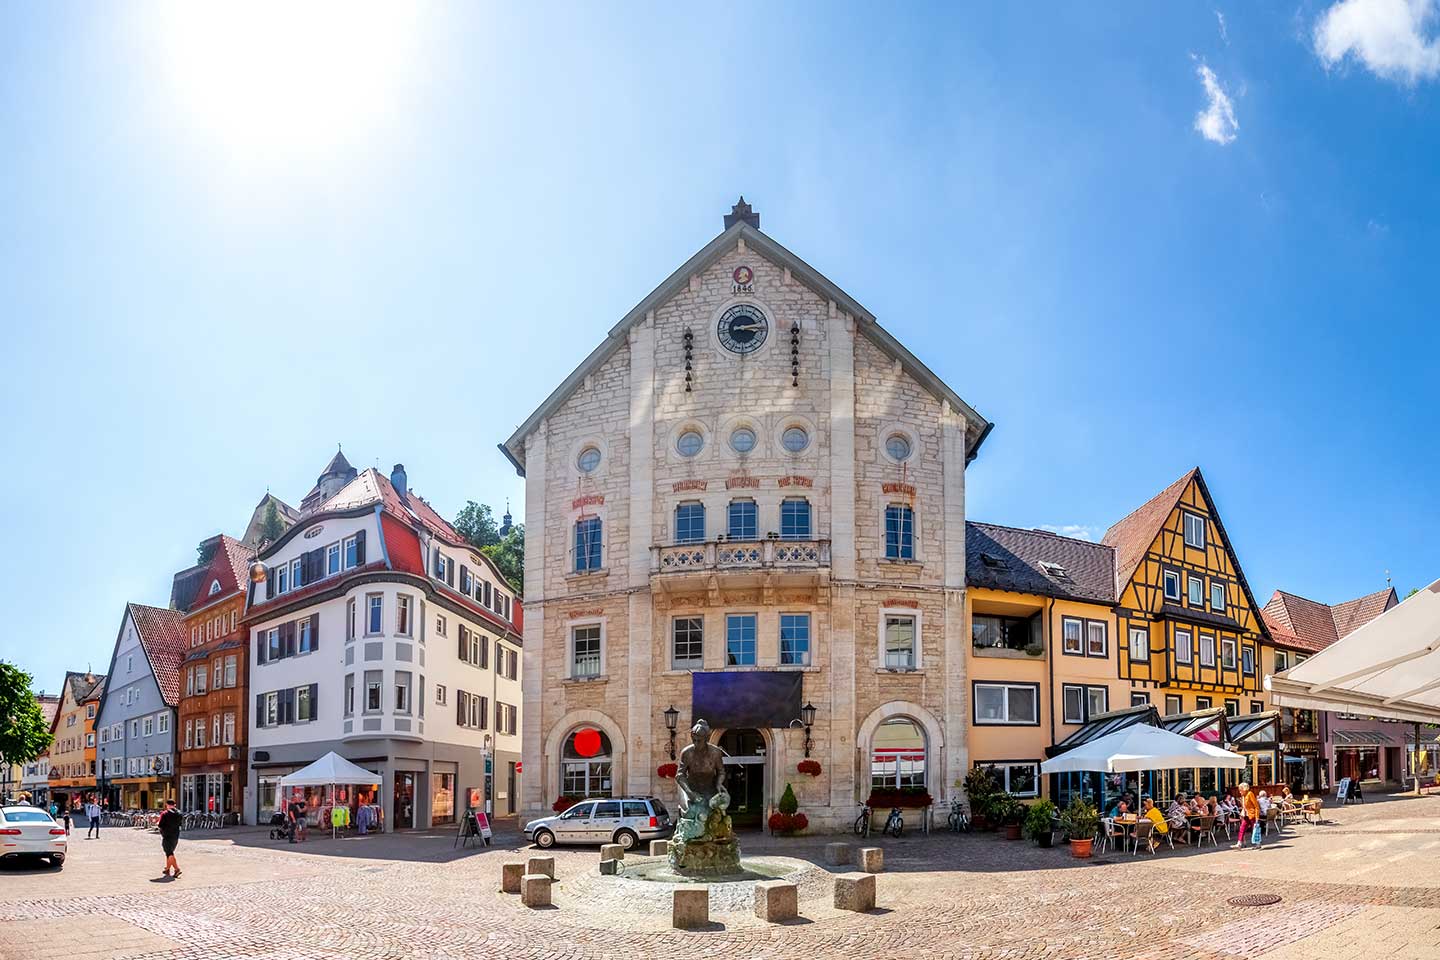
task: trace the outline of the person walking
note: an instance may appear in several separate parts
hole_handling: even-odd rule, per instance
[[[100,834],[101,807],[92,795],[86,804],[85,808],[88,824],[86,839],[94,838],[98,839]]]
[[[1244,848],[1247,834],[1259,825],[1260,807],[1258,797],[1249,783],[1241,782],[1238,788],[1241,794],[1241,820],[1239,834],[1234,849]],[[1253,845],[1258,848],[1260,844],[1257,838]]]
[[[162,841],[162,849],[166,857],[165,866],[162,877],[178,878],[181,874],[175,854],[183,821],[183,817],[176,808],[174,799],[166,799],[165,807],[158,824]]]

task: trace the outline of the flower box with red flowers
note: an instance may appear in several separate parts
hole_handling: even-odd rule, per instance
[[[789,834],[802,832],[808,828],[808,819],[804,813],[785,814],[777,811],[771,814],[768,820],[768,826],[772,833],[781,834]]]
[[[873,790],[866,802],[871,808],[922,808],[931,806],[934,802],[925,788],[902,788],[904,789]]]
[[[661,764],[657,769],[657,777],[664,779],[673,779],[676,775],[678,767],[675,762]]]
[[[817,777],[821,774],[822,768],[819,762],[813,759],[806,759],[799,762],[797,766],[797,771],[802,774],[806,774],[812,777]]]
[[[572,795],[560,795],[552,805],[552,810],[557,814],[562,813],[584,798],[580,796]]]

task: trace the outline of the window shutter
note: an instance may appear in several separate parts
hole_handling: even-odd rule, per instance
[[[256,712],[255,714],[257,727],[266,727],[266,715],[264,707],[265,699],[265,694],[256,694]]]
[[[263,665],[266,661],[267,644],[264,632],[260,632],[255,639],[256,649],[256,661],[257,665]]]
[[[466,703],[468,695],[462,690],[457,690],[456,700],[457,708],[457,724],[463,727],[466,723]]]
[[[424,675],[419,675],[418,682],[419,697],[418,702],[419,708],[418,712],[421,719],[425,716],[426,693],[425,684],[425,679]]]
[[[313,558],[312,569],[310,573],[306,575],[306,583],[321,580],[325,574],[325,548],[321,547],[311,552],[310,556]]]
[[[465,587],[469,573],[467,566],[462,564],[460,567],[460,581],[462,592],[465,592]]]
[[[365,556],[366,536],[366,531],[362,529],[356,532],[356,562],[358,566],[363,566],[366,562]]]
[[[283,718],[282,722],[286,724],[293,724],[295,721],[295,688],[287,688],[284,692],[284,701]]]
[[[458,653],[459,659],[463,662],[468,662],[469,650],[468,632],[466,626],[460,625],[458,628]]]
[[[433,575],[437,578],[443,578],[442,559],[442,553],[438,547],[433,547],[432,568]]]
[[[310,617],[311,635],[311,651],[318,650],[319,630],[319,625],[320,619],[317,612]]]
[[[275,578],[274,571],[267,568],[266,587],[266,599],[273,599],[275,595]]]
[[[317,719],[319,714],[318,707],[318,683],[312,683],[310,686],[310,709],[311,715],[310,719]]]
[[[296,621],[286,621],[280,628],[281,633],[283,656],[288,658],[295,656],[295,643]]]
[[[446,563],[446,576],[445,578],[447,585],[453,588],[455,585],[455,565],[452,563]]]

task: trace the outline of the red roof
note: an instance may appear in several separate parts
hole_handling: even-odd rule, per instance
[[[1149,550],[1164,523],[1176,506],[1184,491],[1199,472],[1198,467],[1188,472],[1107,530],[1101,542],[1115,549],[1115,567],[1117,596],[1122,592]]]
[[[207,605],[215,599],[226,597],[243,590],[248,582],[248,568],[255,555],[254,550],[232,537],[221,535],[219,543],[203,576],[199,578],[196,595],[187,609],[192,610]],[[212,598],[209,592],[210,584],[216,580],[220,583],[221,591]]]
[[[1293,594],[1277,590],[1260,614],[1271,631],[1277,645],[1312,653],[1322,650],[1375,618],[1399,602],[1393,588],[1386,589],[1332,606]]]
[[[180,666],[184,658],[187,644],[182,615],[178,611],[130,602],[128,608],[163,699],[169,706],[178,706],[180,691]]]

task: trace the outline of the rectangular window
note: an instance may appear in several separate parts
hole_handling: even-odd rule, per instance
[[[184,748],[188,750],[192,749],[193,741],[193,720],[186,720],[184,732]]]
[[[1033,626],[1034,620],[999,616],[977,614],[972,616],[972,644],[977,649],[992,649],[1025,650],[1035,642]]]
[[[601,627],[597,624],[573,627],[571,644],[572,648],[571,676],[578,678],[597,677],[601,675]]]
[[[1202,710],[1209,709],[1213,706],[1212,698],[1207,696],[1198,696],[1196,699],[1196,710]]]
[[[809,613],[793,614],[782,614],[780,616],[780,664],[785,665],[808,665],[810,661],[810,631],[811,619]]]
[[[887,615],[885,616],[884,657],[884,668],[895,670],[913,670],[917,667],[916,646],[916,617],[907,615]]]
[[[1264,706],[1262,702],[1257,700],[1251,700],[1249,705],[1250,707],[1250,714],[1263,712]]]
[[[148,716],[143,719],[142,728],[144,737],[153,735],[154,729],[154,724],[153,717]]]
[[[294,693],[295,713],[294,722],[306,722],[316,719],[314,709],[313,688],[309,685],[295,688]]]
[[[1184,542],[1188,546],[1203,550],[1206,544],[1205,531],[1205,521],[1203,517],[1186,512],[1182,514],[1184,526]]]
[[[332,576],[338,574],[341,570],[341,563],[342,559],[341,550],[341,544],[337,542],[328,546],[326,552],[327,572],[327,576]]]
[[[447,618],[443,615],[437,614],[436,621],[436,635],[440,637],[447,637],[447,631],[448,627]]]
[[[1212,580],[1210,585],[1211,603],[1211,610],[1218,613],[1224,613],[1226,609],[1226,591],[1224,583]]]
[[[161,734],[169,733],[170,728],[170,714],[163,712],[157,715],[157,732]]]
[[[381,634],[383,629],[383,596],[379,594],[369,594],[367,598],[366,636],[377,636]]]
[[[727,538],[734,540],[753,540],[758,538],[758,513],[756,503],[751,500],[736,500],[729,503],[727,517]]]
[[[194,745],[196,749],[202,749],[207,747],[207,726],[204,719],[197,719],[194,727],[195,741]]]
[[[1234,669],[1236,666],[1236,641],[1232,638],[1226,637],[1222,637],[1221,642],[1221,664],[1224,669]]]
[[[1094,657],[1106,657],[1108,653],[1108,639],[1107,626],[1104,622],[1094,621],[1087,621],[1087,655]]]
[[[186,668],[185,677],[185,692],[187,697],[194,695],[194,667]]]
[[[1285,671],[1288,667],[1288,655],[1286,651],[1280,650],[1276,650],[1274,657],[1274,671],[1277,673]]]
[[[207,692],[208,672],[204,665],[196,665],[195,672],[195,691],[196,695],[202,695]]]
[[[1144,661],[1148,662],[1150,654],[1149,647],[1149,629],[1144,627],[1130,627],[1129,632],[1129,655],[1131,662]]]
[[[914,560],[914,521],[912,507],[893,504],[886,507],[885,514],[885,555],[887,559],[898,560]]]
[[[1226,699],[1224,702],[1224,709],[1227,717],[1235,717],[1239,715],[1239,701],[1236,699]]]
[[[1039,797],[1039,764],[1034,762],[999,762],[995,763],[977,762],[976,766],[989,766],[993,771],[995,780],[1002,789],[1020,798]]]
[[[267,661],[274,661],[283,658],[284,650],[279,628],[269,628],[266,634]],[[197,681],[203,684],[198,677]]]
[[[780,513],[781,538],[791,540],[812,538],[811,505],[805,498],[787,498],[781,502]]]
[[[1203,582],[1200,577],[1190,576],[1188,579],[1188,603],[1190,607],[1197,608],[1203,608],[1204,597]]]
[[[447,689],[445,685],[441,684],[435,685],[435,703],[438,705],[447,705]]]
[[[355,598],[351,598],[347,601],[346,608],[346,643],[350,642],[354,640],[357,634],[357,623],[356,619],[357,607],[357,603]]]
[[[1176,628],[1175,633],[1175,656],[1177,663],[1189,665],[1193,662],[1192,634],[1190,630]]]
[[[683,617],[675,619],[672,623],[672,669],[703,669],[703,619],[699,617]]]
[[[753,666],[756,662],[756,629],[757,619],[755,614],[731,614],[726,617],[726,666]]]
[[[1165,599],[1179,602],[1181,598],[1181,578],[1179,572],[1168,570],[1163,571],[1163,589]]]
[[[358,565],[358,537],[351,536],[343,540],[342,545],[345,569],[349,569]]]
[[[1178,695],[1167,695],[1165,697],[1165,711],[1167,716],[1177,715],[1182,713],[1182,698]]]
[[[1108,688],[1104,686],[1064,684],[1063,688],[1064,722],[1068,724],[1077,724],[1089,722],[1094,717],[1104,713],[1108,710]]]
[[[355,676],[353,673],[347,673],[344,678],[343,697],[343,704],[344,716],[348,717],[353,716],[354,710]]]
[[[1253,676],[1255,672],[1255,658],[1254,647],[1246,646],[1241,649],[1242,672],[1244,675]]]
[[[238,660],[237,655],[232,654],[226,657],[224,663],[223,681],[226,688],[233,688],[237,686],[237,678]]]
[[[473,578],[468,567],[461,566],[460,589],[462,593],[468,596],[473,592],[476,593],[478,600],[479,592],[474,590]]]
[[[303,565],[302,558],[297,557],[291,563],[291,585],[292,589],[297,589],[303,585]]]
[[[212,746],[217,746],[221,744],[221,716],[217,714],[212,717],[212,729],[210,742]]]
[[[303,654],[313,651],[313,627],[314,621],[308,617],[298,621],[296,625],[297,643],[297,653]]]
[[[507,667],[506,674],[507,678],[513,680],[518,679],[518,655],[517,651],[511,650],[506,650],[506,659]]]
[[[577,520],[575,527],[575,572],[581,572],[600,569],[602,565],[602,521],[598,516]]]
[[[1199,644],[1200,662],[1202,666],[1209,667],[1214,667],[1215,663],[1215,640],[1213,635],[1201,633],[1199,637]]]
[[[275,572],[276,578],[276,590],[277,594],[285,594],[289,589],[288,564],[279,564]]]
[[[382,688],[383,676],[381,671],[365,671],[365,701],[364,710],[368,713],[379,712],[382,708]]]
[[[410,702],[411,674],[407,671],[396,671],[395,679],[394,709],[396,713],[406,714],[410,713]]]
[[[688,502],[677,505],[675,512],[675,543],[703,542],[705,537],[704,506],[698,502]]]
[[[1136,691],[1132,691],[1130,695],[1130,706],[1137,706],[1148,705],[1150,702],[1150,696],[1148,692]]]
[[[1083,646],[1083,621],[1067,617],[1062,619],[1062,649],[1065,654],[1082,655],[1084,651]]]
[[[1038,725],[1038,684],[1029,684],[974,683],[974,724],[979,725]]]
[[[409,595],[397,595],[397,610],[396,633],[401,636],[410,636],[412,632],[411,608],[412,600]]]

